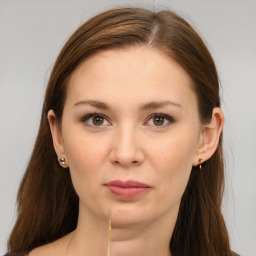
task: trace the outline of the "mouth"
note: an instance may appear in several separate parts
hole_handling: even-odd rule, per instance
[[[108,188],[110,192],[120,197],[124,197],[126,198],[130,197],[134,197],[145,193],[149,191],[152,187],[149,186],[149,185],[133,180],[123,181],[119,180],[115,180],[105,184],[107,188]]]

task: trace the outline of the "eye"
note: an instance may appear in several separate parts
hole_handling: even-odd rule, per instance
[[[86,123],[86,125],[94,127],[99,127],[107,125],[104,121],[108,122],[105,116],[99,113],[91,113],[93,114],[89,114],[84,117],[83,117],[81,121]],[[156,113],[150,116],[149,120],[153,119],[153,125],[151,121],[151,125],[159,127],[163,127],[168,125],[168,123],[173,123],[174,121],[174,120],[171,116],[161,113]]]
[[[171,116],[164,114],[160,113],[156,113],[152,115],[149,120],[153,119],[153,125],[159,127],[163,127],[168,125],[168,123],[173,123],[174,121],[174,120]]]
[[[82,118],[82,122],[88,123],[86,124],[89,126],[94,126],[92,127],[98,126],[99,126],[99,127],[104,125],[104,120],[106,120],[105,116],[99,113],[91,113],[93,114],[89,114]]]

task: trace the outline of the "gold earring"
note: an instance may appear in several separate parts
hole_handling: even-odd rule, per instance
[[[199,167],[200,171],[202,168],[202,164],[203,158],[199,158]]]

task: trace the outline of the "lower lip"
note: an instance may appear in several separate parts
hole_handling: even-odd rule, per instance
[[[112,193],[121,197],[134,197],[142,194],[148,191],[149,191],[150,188],[140,187],[125,187],[111,186],[107,186],[108,188]]]

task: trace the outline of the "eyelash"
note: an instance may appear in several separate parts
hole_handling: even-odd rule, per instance
[[[169,124],[161,125],[159,126],[155,125],[155,127],[159,127],[160,128],[165,127],[171,123],[173,123],[175,122],[174,118],[168,115],[161,113],[155,113],[151,115],[148,120],[150,120],[152,118],[158,117],[163,118],[167,120],[168,120]],[[98,117],[103,118],[107,120],[107,119],[103,114],[97,113],[92,113],[90,114],[89,114],[83,117],[81,121],[84,122],[89,121],[87,120],[93,117]],[[98,125],[100,126],[94,125],[90,125],[86,124],[89,126],[95,128],[99,128],[103,126],[104,125]]]

